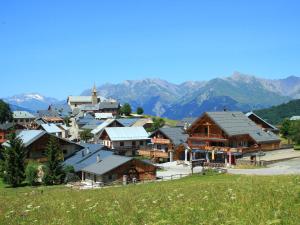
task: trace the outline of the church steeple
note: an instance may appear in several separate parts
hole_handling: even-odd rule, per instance
[[[96,84],[94,82],[94,85],[92,89],[92,104],[94,105],[98,103],[98,99],[97,92]]]

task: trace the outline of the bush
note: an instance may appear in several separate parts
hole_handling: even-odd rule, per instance
[[[33,186],[37,184],[38,176],[38,167],[39,165],[37,163],[33,162],[29,162],[25,170],[26,181],[29,185]]]
[[[73,166],[69,165],[68,165],[63,168],[65,169],[63,169],[65,174],[71,173],[75,173],[75,170]]]

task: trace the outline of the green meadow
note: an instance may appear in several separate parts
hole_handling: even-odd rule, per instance
[[[169,181],[90,190],[75,190],[63,186],[39,187],[6,188],[0,181],[0,224],[34,224],[45,225],[55,224],[59,225],[114,224],[176,224],[180,225],[187,224],[259,224],[263,225],[278,224],[300,224],[300,176],[247,176],[225,175],[195,175],[179,180]]]

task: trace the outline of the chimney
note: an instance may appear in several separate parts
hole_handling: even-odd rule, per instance
[[[89,154],[90,152],[89,147],[87,147],[86,152],[86,154]]]
[[[98,154],[97,157],[97,163],[99,163],[101,161],[100,154]]]

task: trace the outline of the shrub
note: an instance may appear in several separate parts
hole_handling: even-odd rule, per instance
[[[64,183],[75,182],[80,181],[79,175],[78,177],[75,173],[67,173],[64,179]]]
[[[27,183],[32,186],[36,185],[37,184],[38,176],[38,167],[39,165],[37,163],[33,162],[29,162],[25,170],[25,174]]]

